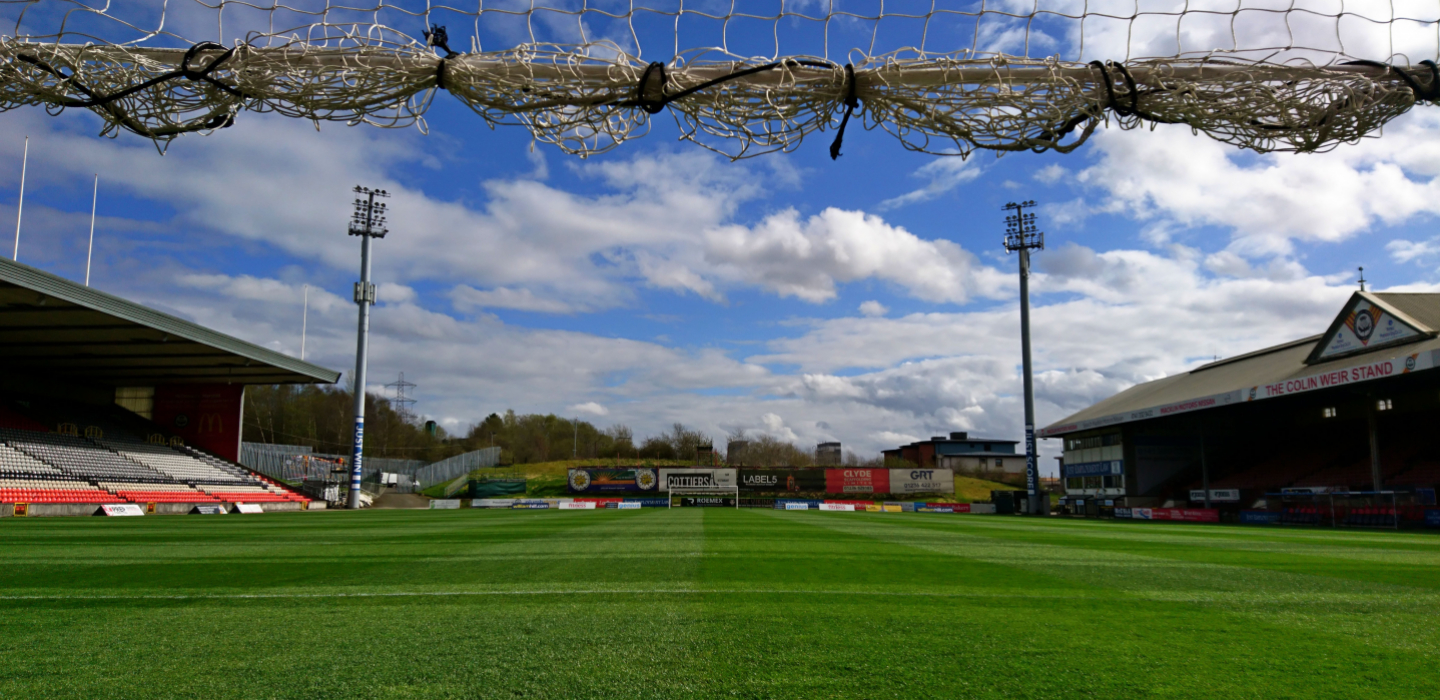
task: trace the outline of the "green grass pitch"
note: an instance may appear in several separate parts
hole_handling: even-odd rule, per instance
[[[1050,520],[990,516],[675,509],[631,511],[388,511],[104,519],[10,519],[0,522],[0,698],[988,698],[1438,698],[1440,690],[1440,538],[1433,534]]]

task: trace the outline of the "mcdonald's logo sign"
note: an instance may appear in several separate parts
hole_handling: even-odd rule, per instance
[[[216,413],[205,413],[200,415],[195,431],[196,434],[225,434],[225,430],[224,421],[221,415]]]

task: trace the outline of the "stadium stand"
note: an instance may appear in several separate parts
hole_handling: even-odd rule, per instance
[[[117,503],[174,503],[197,504],[242,503],[307,503],[311,500],[234,464],[189,446],[170,446],[158,427],[119,409],[109,410],[61,401],[35,402],[8,401],[0,405],[0,419],[6,427],[0,427],[0,502],[94,504]],[[48,419],[96,438],[45,430],[39,419]],[[156,443],[140,438],[141,433],[151,435]]]

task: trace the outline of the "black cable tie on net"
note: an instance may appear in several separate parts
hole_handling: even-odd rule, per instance
[[[60,79],[62,84],[68,84],[91,99],[87,100],[63,100],[56,103],[60,107],[86,108],[104,106],[159,84],[179,78],[208,83],[234,96],[244,99],[248,97],[240,91],[213,78],[209,75],[233,55],[236,49],[232,47],[202,70],[190,69],[190,62],[200,51],[225,48],[213,42],[202,42],[193,46],[184,54],[179,68],[123,90],[108,95],[95,92],[78,81],[74,73],[67,75],[38,58],[23,54],[17,54],[16,59],[34,66]]]
[[[666,77],[664,64],[659,62],[651,62],[644,70],[636,86],[636,95],[631,104],[639,107],[649,114],[656,114],[663,110],[670,100],[665,96]]]
[[[714,86],[746,76],[774,69],[786,65],[793,65],[829,69],[837,68],[834,64],[811,61],[787,59],[784,61],[755,66],[718,77],[674,94],[664,94],[667,81],[664,64],[656,62],[647,65],[637,85],[635,98],[607,103],[612,105],[624,107],[639,107],[651,114],[658,113],[671,103]]]
[[[1359,60],[1346,62],[1341,65],[1358,65],[1385,69],[1401,78],[1411,90],[1417,100],[1433,102],[1440,101],[1440,69],[1435,62],[1427,59],[1419,62],[1430,69],[1431,77],[1430,86],[1422,87],[1408,71],[1398,68],[1393,65],[1367,60]]]
[[[844,67],[846,74],[846,81],[847,89],[844,103],[846,108],[835,138],[830,147],[830,155],[833,161],[839,158],[846,128],[853,113],[860,105],[856,94],[856,77],[852,64],[847,63]]]

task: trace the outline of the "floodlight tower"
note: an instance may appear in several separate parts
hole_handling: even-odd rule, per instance
[[[1026,483],[1030,504],[1029,513],[1042,515],[1048,513],[1048,499],[1043,498],[1038,471],[1038,457],[1036,447],[1029,308],[1028,278],[1030,273],[1030,250],[1042,250],[1044,246],[1044,233],[1037,230],[1034,213],[1027,213],[1025,209],[1037,206],[1033,200],[1017,203],[1007,203],[1002,209],[1014,212],[1006,217],[1006,231],[1004,245],[1007,252],[1019,252],[1020,309],[1021,319],[1023,383],[1025,423]]]
[[[375,285],[370,282],[371,260],[371,242],[373,238],[383,238],[388,232],[385,226],[386,204],[375,199],[389,197],[386,191],[356,186],[353,191],[358,195],[354,202],[354,210],[349,227],[349,235],[361,236],[361,280],[354,286],[354,299],[359,307],[356,362],[354,377],[354,425],[350,488],[346,508],[355,509],[360,507],[359,497],[362,474],[366,376],[370,306],[376,301]]]

